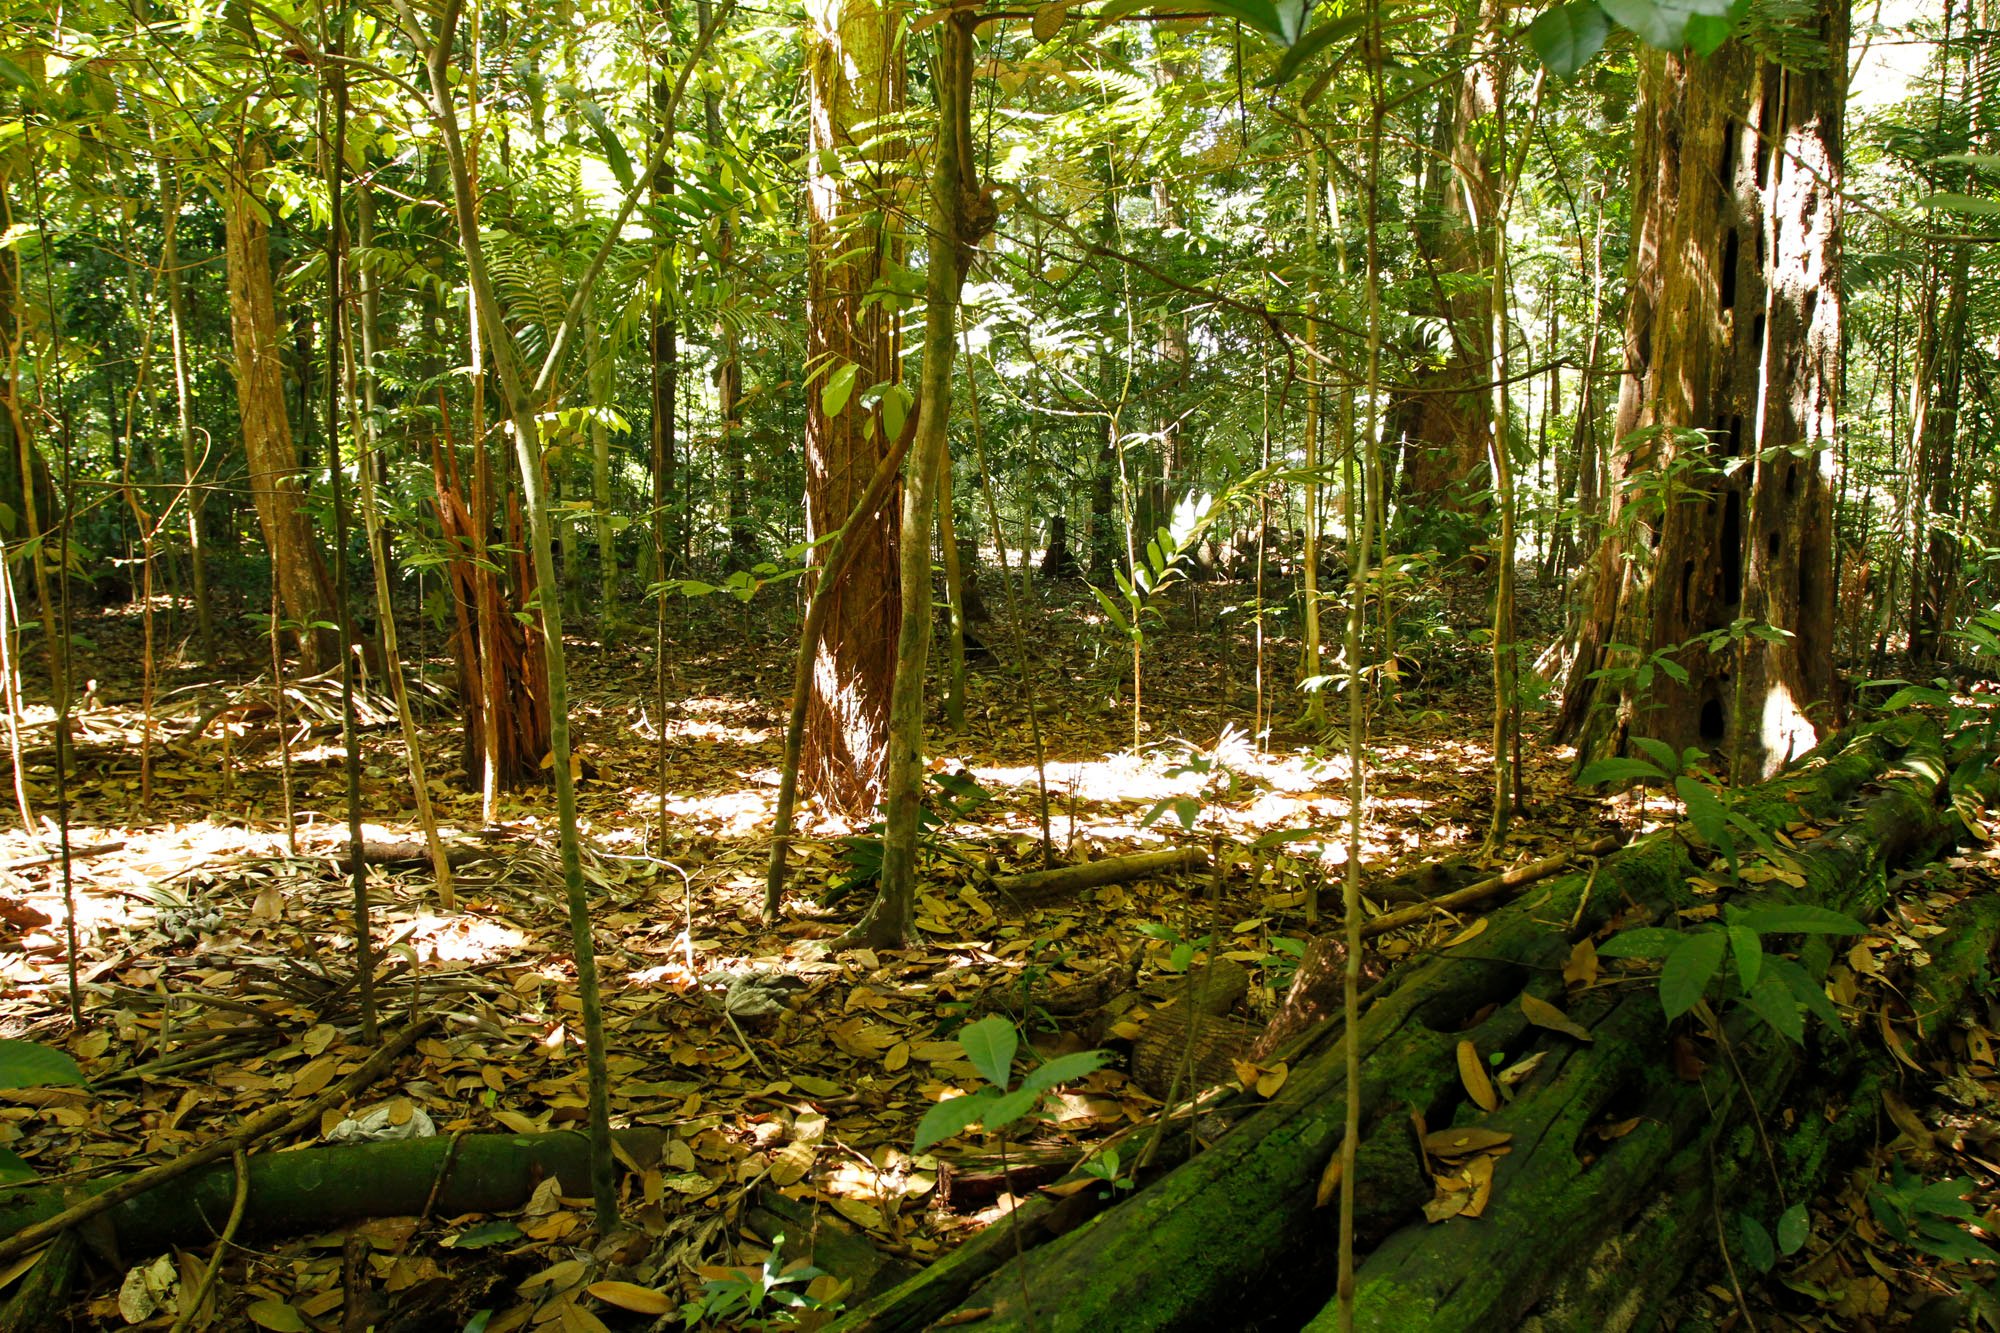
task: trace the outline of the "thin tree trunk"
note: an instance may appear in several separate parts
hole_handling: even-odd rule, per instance
[[[881,947],[899,946],[909,935],[913,919],[923,767],[923,697],[931,626],[928,536],[932,526],[936,479],[945,451],[951,401],[958,301],[973,247],[992,228],[992,205],[980,191],[971,142],[972,14],[962,11],[950,13],[937,27],[936,136],[930,184],[925,329],[916,439],[905,475],[902,520],[902,611],[890,714],[882,868],[877,897],[849,937]]]

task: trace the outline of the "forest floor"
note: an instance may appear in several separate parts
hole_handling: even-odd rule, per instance
[[[341,1230],[232,1251],[212,1303],[218,1327],[344,1328],[364,1303],[378,1327],[510,1329],[647,1328],[663,1308],[756,1291],[774,1194],[805,1207],[808,1227],[853,1230],[893,1260],[921,1265],[1108,1141],[1131,1144],[1162,1106],[1115,1064],[1072,1085],[1002,1171],[994,1146],[956,1139],[913,1157],[915,1126],[932,1102],[980,1083],[954,1034],[970,1015],[1114,967],[1132,979],[1135,1018],[1194,957],[1230,957],[1250,970],[1249,1019],[1270,1014],[1309,935],[1337,917],[1344,858],[1347,766],[1338,737],[1302,732],[1290,694],[1259,744],[1255,643],[1244,631],[1165,629],[1147,642],[1144,744],[1134,753],[1123,653],[1077,598],[1033,627],[1054,850],[1063,862],[1186,843],[1234,853],[1225,876],[1119,885],[1023,911],[993,894],[990,877],[1040,865],[1034,758],[1007,634],[992,634],[1003,665],[972,673],[964,732],[931,722],[932,771],[967,775],[984,795],[946,824],[924,869],[914,950],[824,952],[865,901],[865,886],[827,910],[814,905],[847,872],[844,822],[809,819],[794,850],[790,910],[776,929],[759,920],[792,641],[760,613],[675,608],[667,717],[655,708],[650,626],[570,644],[585,779],[580,788],[617,1122],[670,1130],[663,1159],[628,1182],[628,1216],[655,1240],[642,1271],[585,1263],[589,1205],[544,1191],[512,1218],[399,1218],[368,1224],[369,1262],[344,1264]],[[307,1101],[367,1058],[354,1004],[349,883],[335,862],[347,833],[336,689],[324,682],[297,689],[291,766],[297,849],[287,846],[277,733],[270,724],[267,649],[248,641],[215,671],[168,663],[148,772],[141,769],[141,620],[121,610],[92,621],[69,802],[82,1028],[69,1027],[63,893],[50,835],[0,834],[0,1031],[69,1050],[93,1086],[0,1091],[0,1139],[45,1177],[166,1161],[225,1133],[252,1109]],[[457,730],[443,691],[423,690],[429,784],[450,837],[491,851],[458,876],[459,911],[442,912],[427,862],[369,867],[384,1030],[437,1010],[443,1023],[353,1103],[326,1112],[320,1133],[374,1109],[393,1127],[532,1132],[581,1123],[584,1068],[551,801],[542,789],[508,793],[492,830],[464,785]],[[1937,1319],[1965,1272],[1892,1243],[1860,1200],[1891,1155],[1923,1174],[1974,1176],[1981,1217],[1995,1201],[2000,1039],[1976,1024],[1949,1054],[1911,1053],[1912,1086],[1888,1114],[1882,1154],[1820,1205],[1837,1228],[1748,1297],[1759,1327],[1884,1328]],[[1490,812],[1490,681],[1462,631],[1419,648],[1422,676],[1372,718],[1362,858],[1367,885],[1480,847]],[[1649,812],[1579,792],[1531,713],[1523,753],[1526,814],[1490,866],[1516,865],[1578,847]],[[362,798],[371,840],[418,839],[398,734],[392,722],[364,732]],[[147,1284],[108,1266],[71,1313],[77,1327],[171,1323],[133,1291]],[[1478,924],[1447,912],[1375,943],[1372,971]],[[191,1239],[188,1254],[118,1256],[163,1293],[198,1271],[213,1242]],[[740,1022],[723,1012],[722,991],[749,976],[781,997],[774,1017]],[[55,815],[47,728],[24,736],[34,814]],[[1265,646],[1264,679],[1291,679],[1291,644]],[[1030,1028],[1042,1054],[1078,1048],[1084,1035]],[[1709,1295],[1724,1324],[1742,1312],[1721,1283]],[[1279,1068],[1247,1071],[1263,1096],[1283,1086]],[[1863,944],[1880,952],[1921,946],[1894,932]],[[251,704],[178,741],[217,705]],[[654,782],[664,741],[670,790]]]

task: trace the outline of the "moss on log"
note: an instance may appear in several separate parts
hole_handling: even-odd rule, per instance
[[[1194,1329],[1310,1319],[1333,1294],[1335,1215],[1315,1207],[1316,1184],[1340,1137],[1346,1040],[1360,1048],[1364,1132],[1357,1177],[1363,1241],[1379,1242],[1362,1271],[1362,1297],[1373,1327],[1499,1327],[1520,1319],[1560,1275],[1550,1255],[1584,1255],[1631,1219],[1637,1199],[1613,1206],[1623,1190],[1641,1195],[1658,1162],[1708,1157],[1709,1098],[1744,1094],[1712,1070],[1708,1087],[1674,1084],[1657,997],[1648,989],[1592,991],[1569,1004],[1570,1016],[1599,1035],[1591,1048],[1527,1023],[1519,997],[1558,998],[1570,944],[1638,905],[1657,918],[1699,902],[1687,879],[1698,868],[1694,836],[1669,829],[1606,857],[1596,874],[1559,877],[1492,915],[1480,935],[1412,966],[1390,984],[1350,1037],[1331,1023],[1297,1054],[1285,1088],[1208,1151],[1077,1230],[1025,1254],[1023,1272],[992,1272],[955,1302],[958,1318],[979,1312],[981,1329]],[[1849,826],[1807,847],[1808,886],[1795,897],[1867,914],[1884,896],[1884,866],[1941,842],[1950,824],[1921,777],[1897,780]],[[1799,768],[1744,796],[1736,807],[1764,829],[1834,814],[1908,745],[1912,731],[1883,726],[1813,752]],[[1487,1221],[1407,1227],[1431,1193],[1411,1127],[1414,1109],[1431,1128],[1484,1122],[1515,1132],[1515,1153],[1502,1161]],[[1544,1062],[1501,1113],[1485,1119],[1464,1100],[1453,1052],[1461,1040],[1511,1061],[1541,1049]],[[1659,1103],[1662,1114],[1585,1161],[1579,1147],[1593,1127]],[[1762,1030],[1736,1034],[1746,1064],[1763,1059]],[[1779,1085],[1753,1078],[1750,1091],[1772,1097]],[[1496,1276],[1495,1262],[1528,1270]],[[1514,1248],[1478,1242],[1505,1234]]]
[[[323,1146],[251,1156],[249,1192],[240,1237],[325,1229],[365,1217],[421,1214],[435,1189],[434,1215],[505,1211],[525,1204],[541,1180],[559,1178],[565,1195],[589,1195],[589,1141],[578,1132],[538,1134],[479,1134],[354,1145]],[[128,1256],[154,1253],[168,1246],[198,1246],[215,1238],[227,1217],[234,1191],[235,1165],[224,1162],[118,1204],[105,1214],[110,1238]],[[94,1193],[117,1183],[113,1177],[79,1186],[28,1183],[0,1191],[0,1237],[63,1213],[75,1190]],[[628,1129],[618,1136],[623,1151],[641,1161],[659,1156],[660,1131]]]

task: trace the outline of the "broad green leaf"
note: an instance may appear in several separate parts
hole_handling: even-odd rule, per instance
[[[1848,915],[1828,908],[1803,904],[1784,904],[1766,907],[1748,908],[1731,907],[1727,913],[1728,922],[1763,935],[1776,934],[1821,934],[1840,935],[1865,933],[1867,926]]]
[[[74,1059],[63,1052],[35,1042],[16,1039],[0,1039],[0,1088],[20,1088],[56,1085],[88,1086],[88,1081]]]
[[[1776,1235],[1777,1244],[1781,1253],[1788,1256],[1797,1253],[1804,1245],[1810,1234],[1809,1216],[1804,1203],[1794,1203],[1782,1213],[1778,1221]]]
[[[1747,1213],[1738,1213],[1738,1253],[1747,1266],[1759,1274],[1768,1273],[1775,1264],[1777,1253],[1769,1232],[1757,1219]]]
[[[1105,1065],[1110,1057],[1108,1052],[1095,1049],[1070,1053],[1050,1059],[1033,1070],[1023,1079],[1022,1088],[1034,1090],[1044,1090],[1082,1077]]]
[[[1667,1017],[1672,1020],[1687,1012],[1702,999],[1708,985],[1722,964],[1727,939],[1720,931],[1703,930],[1686,933],[1663,961],[1659,986],[1661,1002]]]
[[[1012,1065],[1018,1045],[1018,1035],[1012,1023],[997,1015],[990,1015],[962,1028],[957,1036],[970,1062],[993,1086],[1004,1089],[1010,1082]]]
[[[1798,1001],[1782,977],[1774,972],[1761,978],[1757,984],[1746,993],[1745,1000],[1750,1009],[1781,1035],[1796,1043],[1802,1042],[1804,1034],[1803,1012]]]
[[[1281,87],[1290,81],[1307,62],[1322,51],[1357,34],[1365,25],[1365,14],[1356,14],[1320,23],[1287,48],[1271,75],[1259,83],[1258,87]]]
[[[1577,774],[1576,783],[1580,786],[1592,786],[1635,779],[1665,782],[1668,774],[1655,765],[1639,759],[1614,757],[1596,761],[1586,766]]]
[[[1684,44],[1689,20],[1699,15],[1722,17],[1728,13],[1731,0],[1599,0],[1601,7],[1613,19],[1632,32],[1648,45],[1661,50],[1677,50]]]
[[[907,387],[899,383],[884,385],[880,401],[883,426],[890,441],[900,439],[909,416],[913,402],[912,394]]]
[[[11,1150],[0,1147],[0,1185],[35,1179],[38,1175],[33,1167]]]
[[[1683,775],[1675,780],[1674,788],[1687,810],[1689,818],[1704,841],[1725,853],[1734,873],[1737,860],[1734,840],[1729,831],[1728,812],[1713,790],[1700,780],[1690,775]]]
[[[983,1127],[989,1132],[1001,1130],[1032,1112],[1040,1103],[1044,1095],[1044,1089],[1024,1087],[994,1098],[981,1120]]]
[[[1601,958],[1629,958],[1658,959],[1666,957],[1682,939],[1682,932],[1658,927],[1641,927],[1624,931],[1596,946],[1595,953]]]
[[[913,1151],[920,1154],[936,1143],[961,1134],[967,1126],[978,1120],[996,1098],[993,1089],[983,1089],[976,1093],[950,1098],[932,1105],[921,1120],[913,1144]]]
[[[1795,1000],[1831,1029],[1838,1030],[1841,1025],[1841,1016],[1826,994],[1823,985],[1817,982],[1796,962],[1781,955],[1767,954],[1764,963],[1765,981],[1774,975],[1782,981]]]
[[[1610,31],[1610,21],[1595,0],[1571,0],[1542,14],[1528,26],[1527,35],[1530,44],[1549,72],[1565,80],[1574,78],[1601,50]]]
[[[1764,956],[1758,934],[1739,924],[1731,924],[1725,928],[1736,963],[1740,984],[1746,994],[1758,983]]]
[[[1630,742],[1642,751],[1664,772],[1670,774],[1679,774],[1682,769],[1681,756],[1669,745],[1652,737],[1633,737]]]
[[[1107,593],[1091,584],[1091,590],[1098,600],[1107,617],[1118,630],[1129,637],[1132,633],[1130,624],[1118,606]]]
[[[851,397],[859,367],[855,362],[846,362],[834,370],[821,390],[822,410],[828,418],[838,416],[845,407]]]

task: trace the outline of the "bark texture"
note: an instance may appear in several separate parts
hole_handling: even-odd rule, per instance
[[[1785,46],[1811,56],[1789,69],[1734,41],[1703,61],[1650,50],[1642,54],[1633,211],[1635,232],[1608,524],[1594,560],[1586,610],[1558,724],[1586,759],[1621,753],[1635,734],[1724,753],[1739,780],[1767,776],[1813,744],[1816,710],[1830,695],[1832,613],[1831,466],[1840,341],[1839,234],[1840,132],[1845,90],[1847,16],[1845,0],[1824,0]]]
[[[285,389],[273,287],[268,223],[260,200],[259,179],[267,163],[264,147],[248,140],[240,147],[229,175],[225,208],[227,277],[239,415],[252,494],[285,615],[291,620],[308,623],[328,621],[335,601],[325,564],[303,506],[303,476],[285,405]],[[323,668],[335,661],[337,634],[325,629],[301,636],[301,658],[309,671]]]
[[[807,314],[808,365],[815,375],[807,397],[805,522],[807,539],[816,541],[839,529],[892,442],[878,414],[862,406],[868,388],[897,378],[895,320],[888,302],[863,303],[896,253],[895,237],[869,218],[886,204],[882,141],[870,142],[872,124],[903,106],[898,10],[874,0],[810,0],[806,28],[809,87],[808,273]],[[897,497],[892,496],[869,522],[849,536],[855,550],[828,616],[814,665],[801,770],[803,790],[839,812],[870,815],[881,796],[887,761],[888,718],[900,620]],[[838,412],[828,412],[822,391],[852,366],[852,389]],[[840,175],[826,169],[829,157],[845,167]]]

